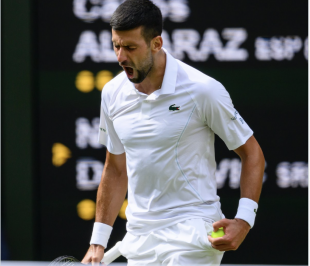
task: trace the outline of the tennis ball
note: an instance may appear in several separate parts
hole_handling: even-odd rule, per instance
[[[216,238],[223,237],[225,234],[222,226],[221,228],[219,228],[217,232],[212,231],[211,237]]]

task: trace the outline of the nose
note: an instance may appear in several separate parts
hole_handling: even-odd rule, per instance
[[[124,48],[121,47],[117,52],[117,59],[119,63],[123,62],[127,60],[127,56]]]

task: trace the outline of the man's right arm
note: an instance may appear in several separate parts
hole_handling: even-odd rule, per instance
[[[126,167],[126,157],[125,153],[118,155],[112,154],[107,151],[106,156],[105,166],[103,172],[100,184],[98,188],[97,196],[96,213],[96,222],[106,224],[112,227],[124,201],[127,191],[128,181]],[[103,257],[104,253],[104,247],[100,245],[91,245],[85,256],[82,261],[82,263],[99,263]]]

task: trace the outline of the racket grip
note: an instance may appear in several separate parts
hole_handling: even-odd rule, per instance
[[[102,258],[101,263],[104,263],[104,265],[108,265],[121,255],[121,253],[119,251],[119,246],[121,245],[121,241],[117,242],[115,246],[110,249],[110,250],[105,253],[103,259]]]

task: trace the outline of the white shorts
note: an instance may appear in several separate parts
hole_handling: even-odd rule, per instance
[[[213,249],[208,239],[208,235],[213,229],[212,224],[201,219],[191,219],[179,223],[153,232],[147,235],[136,236],[130,233],[127,233],[124,238],[120,247],[120,252],[128,259],[128,266],[161,265],[173,266],[180,265],[192,266],[199,265],[220,265],[224,252]]]

